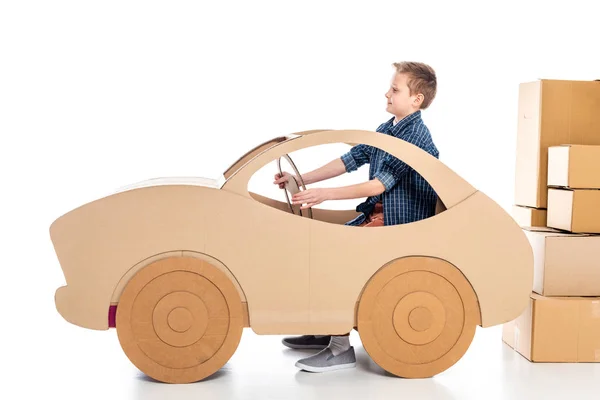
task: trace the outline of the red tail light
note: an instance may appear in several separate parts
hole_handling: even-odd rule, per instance
[[[109,328],[115,328],[116,326],[116,315],[117,305],[112,305],[109,307],[108,318]]]

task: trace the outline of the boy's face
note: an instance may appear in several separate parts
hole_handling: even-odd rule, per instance
[[[423,100],[423,95],[414,93],[410,96],[410,91],[407,85],[408,77],[406,73],[399,73],[395,72],[391,81],[390,88],[385,95],[387,99],[387,104],[386,111],[396,116],[399,120],[418,110]]]

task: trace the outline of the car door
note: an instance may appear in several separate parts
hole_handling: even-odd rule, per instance
[[[354,321],[354,305],[368,277],[381,266],[378,257],[365,257],[369,243],[361,243],[357,229],[340,224],[303,218],[277,210],[255,201],[254,206],[264,208],[265,213],[275,215],[267,222],[274,225],[261,229],[261,236],[255,240],[271,240],[275,243],[282,243],[281,247],[274,247],[273,254],[268,259],[273,265],[262,269],[263,274],[274,272],[277,264],[283,261],[292,263],[294,273],[286,275],[276,274],[277,280],[269,281],[282,289],[276,293],[270,289],[262,293],[266,296],[280,295],[270,301],[280,301],[277,305],[270,304],[262,295],[250,296],[247,292],[250,314],[263,315],[263,307],[271,307],[272,314],[280,316],[282,322],[271,319],[272,327],[279,324],[281,333],[291,332],[292,327],[303,333],[344,333],[352,329]],[[468,197],[475,189],[439,161],[415,146],[392,137],[368,131],[323,131],[295,138],[275,145],[261,153],[234,174],[223,184],[223,189],[252,200],[248,187],[249,178],[260,168],[276,159],[299,149],[330,143],[350,143],[374,145],[405,161],[421,174],[435,189],[445,206],[449,208]],[[367,263],[353,264],[353,254]],[[304,322],[294,323],[289,319],[289,315],[294,315]],[[288,237],[294,237],[297,245],[290,248]],[[251,305],[252,297],[260,298],[260,304]],[[264,251],[269,250],[266,244],[257,244]],[[292,296],[301,296],[302,301],[295,300]],[[253,281],[253,287],[262,286]],[[260,319],[261,323],[266,320],[266,316]],[[262,232],[270,229],[269,235]],[[372,229],[388,229],[388,227]]]

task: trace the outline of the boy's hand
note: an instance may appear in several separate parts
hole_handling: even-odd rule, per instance
[[[279,188],[282,189],[286,186],[285,185],[290,179],[295,178],[293,175],[287,172],[283,172],[283,176],[279,173],[275,174],[274,180],[273,184],[278,184]]]
[[[292,204],[302,204],[306,203],[306,205],[301,207],[301,209],[306,209],[312,207],[321,203],[324,201],[331,199],[330,193],[330,189],[322,188],[315,188],[311,189],[308,189],[292,196]]]

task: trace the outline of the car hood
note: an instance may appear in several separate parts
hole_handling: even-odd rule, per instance
[[[208,187],[217,189],[221,188],[224,181],[224,176],[219,179],[215,179],[200,177],[160,177],[142,181],[121,187],[116,189],[115,193],[118,193],[130,190],[146,187],[166,185],[188,185]]]

